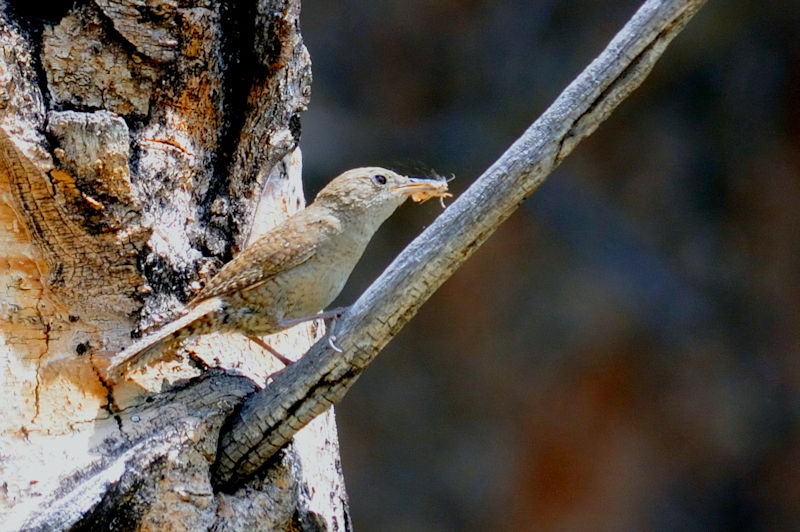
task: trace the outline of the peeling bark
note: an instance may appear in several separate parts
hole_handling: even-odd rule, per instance
[[[101,379],[102,357],[128,344],[132,336],[168,321],[219,267],[249,241],[303,205],[298,116],[307,106],[310,90],[310,61],[299,32],[299,0],[260,1],[249,7],[209,1],[192,3],[97,0],[73,6],[59,20],[18,21],[4,2],[0,3],[0,164],[0,386],[7,393],[0,429],[0,513],[7,528],[285,530],[315,523],[332,530],[346,528],[346,497],[338,463],[338,446],[332,410],[302,434],[252,480],[229,494],[215,491],[210,482],[210,465],[215,461],[218,434],[228,414],[249,394],[264,386],[279,367],[273,357],[238,335],[213,335],[183,347],[192,357],[178,353],[115,386]],[[322,332],[310,325],[277,335],[270,341],[287,356],[300,356]],[[20,27],[41,25],[41,42],[35,42]]]

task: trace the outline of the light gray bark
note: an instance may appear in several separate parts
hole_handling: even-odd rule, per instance
[[[2,346],[4,385],[13,391],[2,433],[4,490],[0,490],[0,509],[11,527],[92,529],[102,526],[234,530],[304,528],[349,529],[331,405],[339,401],[363,370],[442,282],[486,239],[574,148],[644,79],[666,46],[703,4],[704,0],[648,0],[607,48],[501,158],[404,251],[337,324],[336,333],[344,356],[319,343],[300,361],[266,381],[270,368],[241,358],[240,370],[265,387],[256,393],[252,380],[175,363],[131,379],[130,387],[107,387],[90,357],[75,354],[98,346],[112,351],[128,343],[130,329],[162,322],[213,270],[230,249],[234,251],[283,215],[279,206],[298,199],[297,113],[305,107],[310,79],[308,59],[297,31],[298,1],[259,1],[250,13],[227,11],[215,4],[202,8],[180,8],[175,1],[98,1],[77,6],[63,20],[44,29],[42,50],[37,50],[13,22],[0,1],[0,40],[0,166],[8,182],[0,182],[11,209],[0,202],[0,221],[23,228],[2,243],[12,268],[0,276],[14,306],[0,309],[2,331],[11,341]],[[240,83],[221,38],[226,30],[245,28],[252,41],[238,43],[250,69],[245,89],[230,95],[226,83]],[[47,99],[40,94],[35,61],[37,53],[46,76]],[[222,360],[210,364],[230,368],[236,363],[218,348]],[[24,261],[35,255],[35,268]]]
[[[79,1],[58,20],[42,6],[42,20],[15,20],[19,12],[0,0],[0,227],[0,386],[6,395],[0,426],[0,529],[58,529],[267,530],[312,527],[341,530],[349,525],[333,412],[326,413],[296,435],[295,443],[243,489],[230,494],[212,490],[209,472],[225,417],[276,370],[274,359],[241,338],[208,338],[191,347],[200,361],[236,372],[207,371],[187,360],[169,360],[118,385],[102,379],[103,356],[131,343],[131,332],[165,323],[230,255],[303,204],[298,114],[306,108],[310,92],[310,60],[299,32],[300,0],[259,0],[247,3],[116,0]],[[297,358],[314,340],[310,329],[298,328],[280,339],[282,352]],[[40,41],[22,30],[42,24]]]
[[[290,439],[295,432],[316,416],[340,400],[366,367],[430,296],[550,174],[581,140],[591,134],[630,93],[641,84],[667,46],[705,2],[701,0],[648,0],[605,49],[562,93],[544,114],[463,194],[432,224],[408,246],[343,316],[336,328],[337,343],[346,352],[342,356],[321,341],[298,363],[279,374],[272,385],[247,399],[228,430],[221,435],[219,457],[214,466],[216,481],[223,485],[238,483],[256,470]]]

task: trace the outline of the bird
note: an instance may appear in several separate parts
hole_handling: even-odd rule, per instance
[[[268,350],[287,364],[292,363],[257,337],[275,333],[302,321],[340,316],[341,309],[321,313],[337,297],[369,242],[382,223],[409,197],[418,203],[434,197],[450,197],[446,181],[436,178],[409,177],[381,167],[363,167],[349,170],[336,177],[320,191],[312,203],[288,218],[252,243],[221,268],[186,306],[184,315],[151,334],[145,336],[109,358],[105,370],[108,375],[121,376],[126,369],[146,363],[148,356],[167,344],[178,344],[189,337],[214,332],[240,332]]]

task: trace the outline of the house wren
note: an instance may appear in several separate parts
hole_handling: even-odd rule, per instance
[[[312,318],[336,298],[373,235],[384,221],[410,196],[416,201],[424,201],[432,197],[448,197],[446,181],[408,177],[380,167],[367,167],[349,170],[335,178],[321,190],[312,204],[290,217],[250,245],[222,268],[186,307],[187,313],[158,331],[141,339],[111,358],[106,371],[111,374],[131,365],[165,342],[178,342],[190,336],[212,332],[238,331],[252,338],[277,332],[305,318]],[[260,341],[261,345],[276,353]]]

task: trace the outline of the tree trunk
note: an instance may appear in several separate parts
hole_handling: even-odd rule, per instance
[[[208,467],[215,459],[220,428],[242,398],[265,384],[281,363],[240,335],[206,335],[179,352],[113,383],[104,378],[102,360],[131,342],[132,337],[168,322],[215,271],[242,247],[303,204],[298,114],[305,109],[310,93],[310,61],[299,32],[299,0],[259,0],[251,4],[203,2],[192,8],[176,1],[106,0],[80,2],[65,13],[43,13],[47,8],[0,1],[0,269],[0,382],[6,395],[0,430],[0,511],[7,529],[183,529],[200,530],[349,529],[333,410],[311,422],[257,476],[231,494],[213,490]],[[313,325],[299,326],[270,340],[286,356],[300,356],[323,331]]]
[[[2,381],[9,393],[2,428],[0,503],[8,529],[350,529],[331,405],[340,399],[385,344],[426,299],[644,79],[663,51],[706,0],[647,0],[607,47],[505,154],[404,251],[340,319],[336,335],[344,356],[322,341],[260,391],[280,366],[273,357],[237,335],[203,337],[154,363],[110,381],[104,377],[105,358],[130,342],[130,336],[169,321],[219,265],[302,203],[297,114],[306,106],[310,76],[308,58],[297,28],[298,5],[290,0],[258,1],[253,7],[178,7],[174,0],[84,3],[44,24],[24,15],[39,6],[10,8],[0,0],[0,211],[5,267],[0,269]],[[281,352],[297,358],[322,332],[310,324],[270,339]],[[215,457],[236,455],[247,468],[221,466]]]

